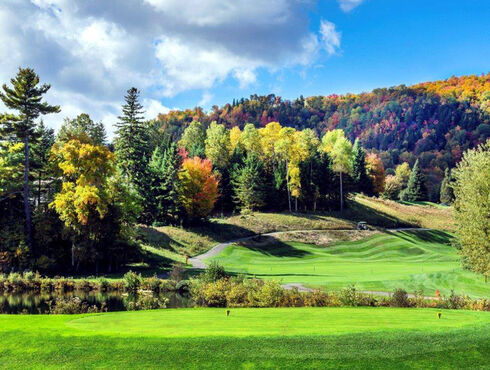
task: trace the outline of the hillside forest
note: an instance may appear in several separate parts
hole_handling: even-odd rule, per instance
[[[258,210],[280,212],[327,212],[345,209],[349,195],[356,192],[408,202],[429,201],[451,204],[454,199],[452,170],[464,157],[463,153],[485,143],[490,136],[490,75],[454,77],[448,80],[374,90],[370,93],[307,97],[289,101],[273,95],[253,96],[204,112],[201,108],[160,114],[157,119],[145,121],[137,87],[130,88],[125,95],[113,142],[108,142],[103,123],[92,120],[88,114],[65,118],[57,134],[43,123],[42,116],[59,112],[61,108],[43,100],[51,85],[42,84],[33,69],[21,69],[9,84],[4,84],[0,97],[9,111],[0,115],[0,271],[31,269],[54,272],[73,271],[116,271],[139,254],[134,237],[134,224],[187,226],[204,222],[209,216],[252,212]],[[478,270],[485,273],[486,262]],[[488,146],[478,150],[488,152]]]

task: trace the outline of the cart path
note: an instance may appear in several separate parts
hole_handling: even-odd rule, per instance
[[[249,236],[232,240],[225,242],[220,243],[216,245],[206,252],[202,254],[189,259],[188,261],[194,268],[205,269],[206,265],[204,262],[205,259],[216,256],[228,246],[237,243],[249,240],[259,236],[259,233]],[[261,234],[260,236],[274,236],[291,233],[310,232],[319,231],[323,232],[342,231],[356,231],[356,229],[333,229],[329,230],[321,229],[309,229],[305,230],[297,230],[279,231]],[[424,228],[396,228],[392,229],[386,229],[386,231],[394,232],[401,231],[426,231],[432,229]]]

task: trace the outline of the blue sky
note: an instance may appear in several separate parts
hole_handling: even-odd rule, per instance
[[[490,1],[422,0],[130,0],[121,1],[113,0],[1,0],[0,9],[0,82],[7,82],[19,66],[31,66],[38,72],[42,81],[53,84],[48,97],[50,103],[61,104],[62,112],[46,119],[49,125],[58,128],[65,117],[72,117],[83,112],[89,113],[94,119],[103,121],[111,134],[126,89],[132,86],[140,88],[148,119],[174,108],[186,108],[200,105],[207,109],[252,94],[275,94],[291,99],[299,96],[368,91],[374,88],[446,78],[455,75],[486,73],[490,71]]]
[[[310,11],[310,30],[318,29],[321,19],[327,19],[334,23],[341,34],[341,48],[335,55],[321,55],[311,66],[288,68],[271,73],[267,70],[260,70],[257,83],[242,90],[233,79],[228,79],[214,89],[210,105],[227,103],[234,97],[245,97],[254,93],[263,94],[274,93],[290,99],[303,96],[369,91],[377,87],[386,87],[401,84],[411,85],[420,82],[447,78],[453,75],[478,74],[490,72],[490,1],[423,1],[367,0],[349,12],[343,12],[335,1],[323,1],[314,9]],[[168,106],[193,106],[199,99],[199,94],[191,93],[165,100]]]

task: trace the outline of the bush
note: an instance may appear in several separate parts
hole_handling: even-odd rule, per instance
[[[155,275],[152,277],[151,277],[143,279],[142,284],[142,285],[145,290],[149,290],[153,292],[159,292],[161,288],[161,280]]]
[[[358,294],[355,285],[350,285],[350,286],[340,291],[339,298],[342,305],[347,306],[358,306]]]
[[[392,305],[395,307],[408,307],[410,306],[407,293],[405,290],[401,289],[396,289],[394,292],[393,296],[391,298]]]
[[[123,277],[124,282],[126,291],[130,292],[134,292],[138,291],[138,290],[141,285],[141,279],[142,281],[141,275],[131,271],[128,271]]]
[[[447,308],[452,309],[459,309],[464,308],[466,303],[465,301],[465,297],[455,294],[454,290],[450,290],[452,291],[447,299],[445,299]]]
[[[226,277],[227,276],[225,270],[223,266],[219,265],[217,261],[212,261],[207,267],[205,271],[201,276],[201,280],[205,281],[206,282],[215,282]]]
[[[111,285],[109,281],[105,278],[104,277],[100,277],[98,280],[98,286],[99,290],[103,292],[107,292],[107,291],[111,290]]]

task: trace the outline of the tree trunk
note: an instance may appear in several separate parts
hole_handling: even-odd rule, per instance
[[[71,262],[73,268],[75,264],[75,246],[73,242],[72,241],[71,256]]]
[[[29,145],[28,134],[24,138],[24,153],[25,157],[24,168],[24,204],[26,227],[26,231],[27,245],[33,253],[32,246],[32,238],[31,219],[29,197]]]
[[[295,197],[295,211],[297,214],[298,210],[298,199],[299,198]]]
[[[342,172],[340,172],[340,211],[343,212],[343,189],[342,184],[343,186],[342,181]]]

